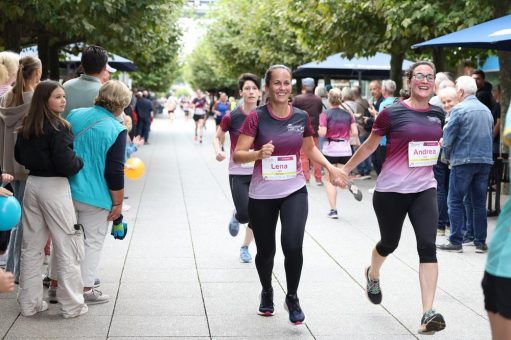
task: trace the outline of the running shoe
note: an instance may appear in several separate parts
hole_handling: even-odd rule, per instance
[[[421,322],[421,326],[418,331],[419,334],[431,335],[446,328],[446,324],[442,315],[436,312],[432,309],[425,313],[422,317]]]
[[[48,301],[50,304],[54,304],[58,303],[57,294],[57,287],[49,287],[48,292]]]
[[[242,246],[240,249],[240,262],[244,263],[248,263],[252,262],[252,257],[249,252],[248,250],[248,246]]]
[[[371,179],[371,176],[369,175],[363,175],[359,177],[354,178],[356,179],[361,180],[367,180]]]
[[[321,181],[316,181],[316,185],[319,186],[323,186],[324,185],[323,181],[319,180]]]
[[[329,218],[334,219],[338,219],[338,214],[337,210],[333,209],[331,209],[327,216]]]
[[[437,236],[445,236],[445,229],[441,229],[437,228]]]
[[[94,283],[93,287],[96,288],[98,288],[101,284],[101,282],[99,278],[96,278],[94,282]]]
[[[463,248],[462,245],[455,245],[449,242],[448,243],[440,245],[437,245],[437,248],[441,250],[453,252],[462,253],[463,252]]]
[[[291,323],[295,325],[299,325],[303,323],[305,319],[305,316],[300,306],[299,301],[299,300],[296,294],[288,294],[286,297],[284,307],[289,314],[289,319]]]
[[[476,247],[475,252],[478,253],[486,253],[488,251],[488,247],[487,247],[486,243],[481,243],[483,244],[476,245]]]
[[[232,215],[231,219],[229,223],[228,230],[229,228],[229,233],[234,237],[238,235],[240,225],[239,221],[238,221],[235,216],[236,212],[235,210]]]
[[[368,193],[370,194],[374,194],[375,188],[375,187],[368,189]]]
[[[380,286],[380,281],[378,280],[374,280],[370,279],[369,274],[370,267],[367,267],[365,273],[367,283],[366,288],[367,295],[370,301],[374,304],[380,304],[382,300],[382,294]]]
[[[273,316],[274,314],[273,292],[273,288],[269,288],[271,289],[265,290],[263,289],[261,293],[260,304],[258,311],[258,314],[262,316]]]
[[[109,302],[109,296],[105,294],[104,294],[100,291],[98,289],[92,288],[92,289],[83,293],[85,303],[88,305],[96,304],[100,304]]]
[[[79,313],[75,315],[63,314],[63,318],[67,319],[77,317],[86,314],[88,311],[88,307],[87,305],[83,305],[82,308]]]

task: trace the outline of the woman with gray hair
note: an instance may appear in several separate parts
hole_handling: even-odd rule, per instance
[[[120,217],[124,194],[124,166],[127,135],[127,129],[115,118],[123,113],[124,108],[131,102],[131,92],[126,85],[118,81],[111,80],[101,86],[98,96],[93,107],[72,110],[67,119],[71,124],[73,133],[75,137],[74,148],[77,154],[84,162],[84,167],[80,172],[70,178],[71,190],[77,216],[78,224],[82,225],[85,235],[85,256],[81,266],[81,270],[84,288],[84,299],[86,304],[107,303],[110,297],[95,288],[96,272],[105,238],[108,232],[109,221],[114,221]],[[56,278],[52,273],[51,277]]]

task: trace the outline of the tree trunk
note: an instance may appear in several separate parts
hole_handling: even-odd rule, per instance
[[[395,96],[399,96],[399,92],[402,87],[402,66],[404,58],[404,53],[396,53],[392,52],[390,64],[391,64],[390,75],[390,79],[394,80],[396,84],[396,89]]]
[[[434,47],[433,50],[433,62],[435,65],[437,73],[438,72],[443,72],[448,71],[446,67],[445,55],[444,50],[442,47]]]
[[[21,23],[17,21],[13,21],[7,20],[4,25],[3,30],[3,39],[5,43],[5,48],[7,51],[11,51],[19,53],[21,50]]]
[[[41,79],[44,79],[43,80],[48,78],[49,70],[49,37],[44,34],[40,34],[38,37],[37,45],[38,49],[38,56],[42,63],[42,74]]]
[[[60,77],[59,60],[59,54],[60,48],[61,47],[56,44],[51,44],[49,48],[49,63],[48,61],[49,77],[50,79],[58,81]]]

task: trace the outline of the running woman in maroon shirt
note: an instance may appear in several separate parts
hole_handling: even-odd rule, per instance
[[[373,198],[373,205],[378,221],[381,239],[376,245],[372,253],[371,265],[365,269],[367,296],[373,304],[381,304],[382,294],[380,286],[380,270],[385,260],[398,246],[404,221],[407,214],[415,231],[419,261],[419,277],[422,301],[422,317],[418,333],[423,334],[431,334],[444,329],[446,325],[443,316],[433,309],[438,276],[438,267],[435,242],[438,217],[438,208],[436,198],[436,189],[437,185],[433,172],[433,165],[437,163],[440,148],[439,141],[442,136],[442,129],[445,119],[445,114],[441,108],[428,103],[433,92],[435,75],[435,66],[427,61],[420,61],[413,64],[407,73],[410,91],[410,98],[395,103],[381,111],[374,123],[370,136],[361,146],[342,170],[343,175],[342,186],[347,185],[348,173],[377,149],[383,136],[387,136],[387,154],[381,172],[378,177]]]
[[[314,133],[307,113],[288,105],[292,87],[291,69],[283,65],[273,65],[265,73],[265,88],[269,95],[269,103],[254,110],[245,121],[234,153],[234,162],[239,163],[255,162],[249,193],[249,218],[257,246],[256,265],[262,287],[260,304],[258,314],[269,317],[274,314],[273,292],[271,279],[276,248],[275,231],[279,215],[281,222],[281,243],[285,259],[284,263],[287,283],[287,291],[285,306],[289,313],[289,320],[294,324],[300,324],[305,320],[305,316],[300,306],[297,294],[303,262],[302,246],[308,210],[307,190],[300,160],[300,148],[310,159],[319,163],[329,172],[332,183],[339,180],[340,170],[331,165],[316,147],[313,140]]]
[[[229,223],[229,231],[232,236],[237,236],[240,223],[249,223],[248,208],[248,195],[253,169],[253,163],[239,164],[234,163],[232,157],[237,143],[241,128],[249,113],[255,110],[260,93],[259,88],[259,80],[255,75],[248,73],[243,73],[238,80],[239,85],[240,95],[243,99],[243,104],[226,114],[222,119],[216,133],[213,143],[217,161],[222,161],[227,157],[221,146],[226,133],[229,132],[231,145],[230,151],[229,168],[229,181],[233,200],[235,208]],[[248,248],[254,237],[249,224],[246,231],[244,240],[240,249],[240,261],[244,263],[250,263],[252,258],[249,252]]]

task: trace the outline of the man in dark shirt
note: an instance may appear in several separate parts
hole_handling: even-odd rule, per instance
[[[472,74],[472,78],[475,79],[477,87],[476,98],[481,102],[492,112],[494,104],[494,99],[492,93],[492,84],[485,80],[485,72],[481,70],[477,70]]]
[[[143,96],[141,92],[138,92],[136,96],[137,100],[135,107],[135,111],[138,117],[137,130],[137,135],[141,136],[144,140],[145,144],[149,144],[148,141],[151,119],[153,112],[152,102],[148,98]]]
[[[307,112],[310,118],[312,126],[314,130],[314,134],[313,138],[316,145],[319,149],[319,137],[318,133],[319,123],[319,117],[323,109],[323,105],[321,97],[315,95],[314,93],[315,83],[313,78],[306,78],[302,80],[302,94],[296,96],[293,100],[292,105]],[[305,154],[301,150],[301,161],[306,182],[309,183],[310,179],[310,165],[309,160]],[[318,186],[322,186],[323,184],[321,173],[321,165],[312,161],[314,170],[314,177]]]

